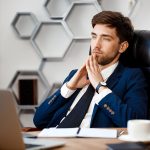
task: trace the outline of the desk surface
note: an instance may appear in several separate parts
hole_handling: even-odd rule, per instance
[[[50,140],[54,139],[55,140],[65,141],[66,142],[65,146],[60,147],[58,148],[54,148],[54,150],[107,150],[107,144],[114,143],[124,142],[118,139],[112,139],[96,138],[49,138]],[[40,132],[39,131],[36,131],[32,132],[28,132],[29,134],[36,135]],[[120,129],[117,129],[118,131],[125,130],[127,129],[118,128]]]

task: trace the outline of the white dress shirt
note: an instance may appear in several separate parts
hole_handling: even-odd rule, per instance
[[[95,105],[96,105],[107,95],[112,92],[111,90],[107,88],[107,89],[102,90],[99,94],[96,92],[95,92],[91,102],[88,110],[82,122],[81,123],[80,127],[83,128],[89,128],[90,126],[91,119],[93,110]],[[101,74],[105,82],[106,82],[109,77],[113,72],[117,66],[118,64],[118,62],[101,71]],[[86,86],[82,88],[82,89],[77,96],[71,106],[67,113],[67,115],[70,113],[75,106],[86,91],[89,85],[86,85]],[[61,90],[61,94],[64,98],[68,98],[77,90],[72,90],[68,88],[67,89],[66,83],[62,86]]]

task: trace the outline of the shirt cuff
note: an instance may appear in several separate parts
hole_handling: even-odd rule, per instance
[[[112,91],[111,90],[107,88],[107,89],[102,90],[99,94],[98,94],[96,91],[94,97],[96,105],[97,104],[98,106],[98,104],[104,97],[110,93],[112,93]]]
[[[68,83],[65,83],[61,88],[61,94],[64,98],[68,98],[77,90],[72,90],[68,88],[66,84]]]

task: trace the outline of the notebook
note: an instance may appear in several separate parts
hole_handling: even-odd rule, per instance
[[[24,149],[31,150],[44,149],[56,147],[61,146],[62,146],[66,143],[64,141],[54,140],[49,139],[33,138],[23,138],[21,131],[21,130],[18,117],[17,115],[16,108],[14,102],[13,96],[10,91],[4,90],[0,90],[0,149],[7,150],[5,149],[24,150]]]
[[[43,129],[38,135],[38,137],[80,137],[101,138],[117,138],[117,130],[115,129],[110,129],[94,128],[49,128],[47,129]]]

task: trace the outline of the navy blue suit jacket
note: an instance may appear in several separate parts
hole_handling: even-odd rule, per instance
[[[147,118],[147,111],[148,99],[146,91],[146,82],[143,74],[141,70],[137,68],[127,68],[120,64],[119,64],[113,73],[108,79],[107,81],[107,85],[112,91],[112,93],[111,93],[106,96],[97,104],[95,104],[92,116],[90,127],[95,127],[93,128],[100,127],[126,127],[127,125],[127,121],[131,119],[143,119]],[[36,127],[41,128],[55,127],[67,113],[71,105],[81,89],[77,89],[73,95],[67,99],[61,96],[60,92],[60,88],[51,96],[46,99],[37,109],[33,120]],[[73,70],[65,80],[64,83],[70,80],[77,70]]]

